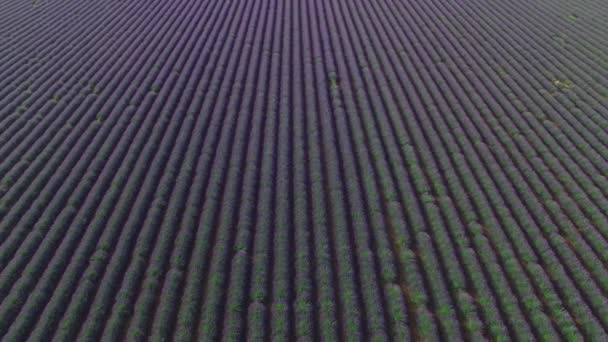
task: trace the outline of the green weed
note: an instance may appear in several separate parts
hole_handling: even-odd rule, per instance
[[[503,78],[508,76],[508,73],[504,68],[500,67],[497,70],[497,74],[501,77]]]
[[[574,14],[571,14],[566,17],[567,20],[573,23],[577,21],[578,20],[578,16]]]

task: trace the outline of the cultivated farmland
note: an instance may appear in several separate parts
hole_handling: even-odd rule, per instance
[[[5,0],[0,2],[0,339],[8,341],[168,340],[195,341],[520,340],[608,341],[608,2],[599,0],[111,0]]]

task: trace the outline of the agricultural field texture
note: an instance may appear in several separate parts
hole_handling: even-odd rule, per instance
[[[267,341],[480,341],[608,341],[608,0],[1,0],[0,5],[0,340],[7,341]]]

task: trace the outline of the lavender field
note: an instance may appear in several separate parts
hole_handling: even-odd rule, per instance
[[[218,341],[462,341],[581,341],[608,341],[608,2],[601,0],[122,0],[0,0],[0,341]]]

